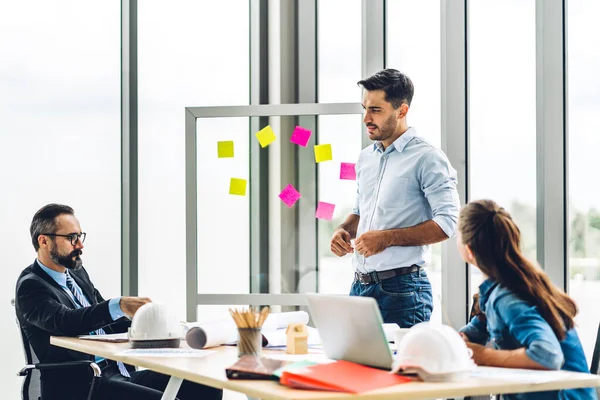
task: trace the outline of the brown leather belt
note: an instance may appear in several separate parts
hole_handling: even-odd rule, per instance
[[[419,271],[421,267],[415,264],[415,265],[388,270],[379,272],[375,271],[365,274],[355,272],[355,280],[363,284],[367,284],[376,283],[381,281],[387,279],[400,275],[408,274]]]

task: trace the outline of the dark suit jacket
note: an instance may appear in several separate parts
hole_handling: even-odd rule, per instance
[[[69,270],[70,274],[82,290],[91,306],[78,309],[67,293],[38,265],[37,260],[20,274],[17,282],[15,302],[17,318],[38,359],[42,362],[50,363],[77,360],[94,360],[94,356],[50,345],[50,336],[69,336],[86,335],[102,327],[107,334],[126,332],[131,323],[126,317],[113,322],[109,312],[108,300],[104,300],[99,292],[93,285],[85,269]],[[65,390],[78,390],[82,393],[86,392],[91,376],[89,369],[79,367],[75,369],[52,371],[47,370],[42,372],[42,397],[55,398],[62,392],[63,399]],[[74,389],[71,385],[78,386]]]

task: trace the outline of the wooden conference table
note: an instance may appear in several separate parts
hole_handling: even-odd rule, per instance
[[[360,394],[352,394],[323,391],[301,390],[292,389],[281,385],[274,381],[240,380],[228,380],[224,370],[237,361],[237,348],[230,346],[214,348],[213,352],[203,357],[165,357],[130,355],[117,354],[130,348],[129,343],[116,343],[87,340],[69,337],[51,337],[51,344],[57,346],[91,354],[145,368],[171,376],[169,384],[163,395],[163,399],[173,400],[183,379],[218,388],[240,392],[252,398],[290,400],[320,400],[333,399],[372,400],[448,398],[492,394],[539,391],[596,386],[600,386],[600,376],[596,375],[558,371],[536,372],[538,377],[540,373],[549,374],[550,379],[533,383],[494,378],[492,373],[484,378],[471,378],[458,382],[423,382],[417,381],[398,385]],[[183,340],[181,347],[187,349],[187,345]],[[269,351],[265,351],[265,355],[269,356]]]

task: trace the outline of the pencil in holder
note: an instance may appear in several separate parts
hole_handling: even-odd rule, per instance
[[[260,312],[255,312],[252,308],[245,310],[240,310],[228,309],[237,326],[239,335],[238,348],[238,356],[249,355],[260,356],[262,353],[262,338],[261,329],[270,311],[268,307],[264,307]]]
[[[262,339],[261,328],[238,328],[239,338],[238,345],[238,355],[239,357],[247,355],[260,356],[262,355]]]

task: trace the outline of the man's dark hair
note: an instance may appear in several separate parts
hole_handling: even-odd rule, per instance
[[[410,106],[414,92],[414,87],[412,82],[409,77],[395,69],[385,69],[380,71],[368,78],[356,83],[368,91],[383,90],[385,93],[385,100],[392,104],[393,108],[396,109],[400,107],[403,102]]]
[[[64,214],[74,215],[74,210],[69,206],[53,203],[45,206],[36,212],[32,220],[30,228],[30,232],[33,246],[37,253],[39,249],[38,237],[44,233],[55,233],[58,229],[56,218],[61,215]]]

